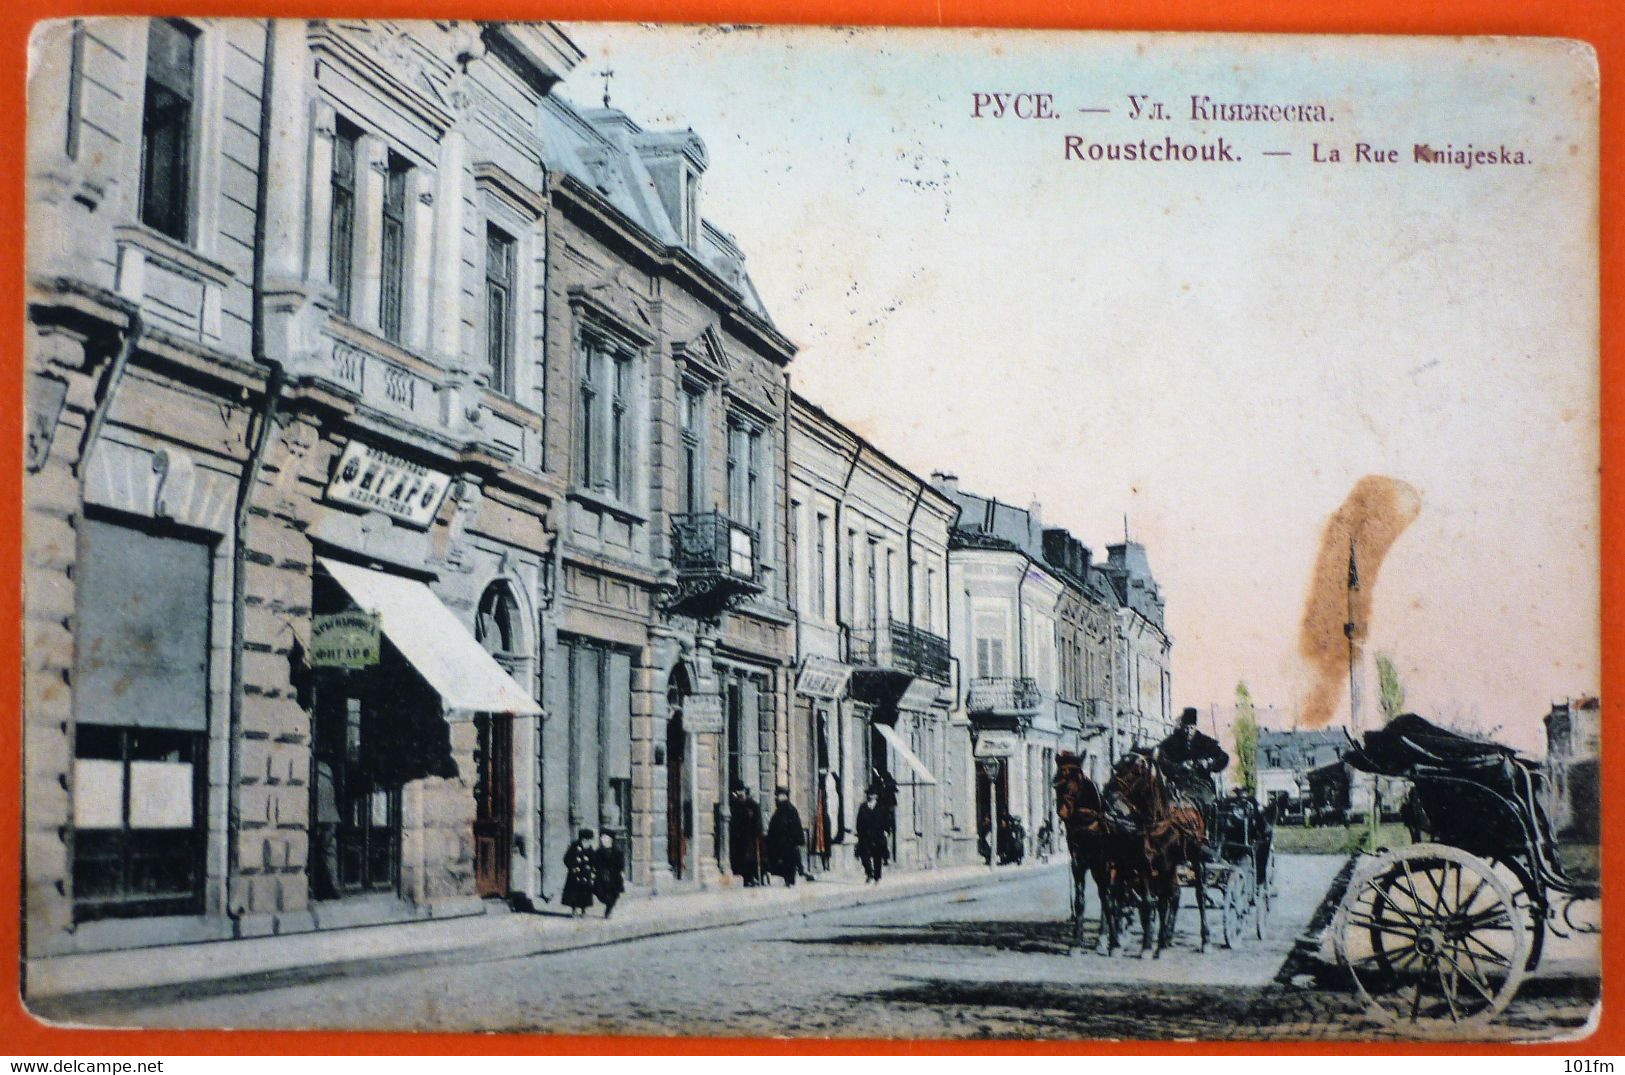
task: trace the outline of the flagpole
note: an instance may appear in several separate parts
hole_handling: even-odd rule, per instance
[[[1354,599],[1353,594],[1359,585],[1353,533],[1351,529],[1349,541],[1349,555],[1347,585],[1347,619],[1345,625],[1345,633],[1348,644],[1349,686],[1350,694],[1350,733],[1359,734],[1358,693],[1356,670],[1356,657]]]

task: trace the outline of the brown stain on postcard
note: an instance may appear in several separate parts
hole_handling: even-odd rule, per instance
[[[1420,495],[1409,483],[1383,476],[1369,475],[1359,480],[1336,512],[1326,522],[1311,581],[1300,634],[1299,652],[1313,673],[1313,683],[1299,708],[1299,727],[1318,728],[1328,724],[1347,685],[1351,643],[1357,660],[1366,640],[1379,570],[1391,546],[1421,511]]]

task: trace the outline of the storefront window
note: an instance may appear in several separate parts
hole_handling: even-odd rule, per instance
[[[75,752],[73,793],[74,911],[77,919],[200,912],[202,900],[204,814],[201,805],[208,722],[208,612],[210,605],[210,547],[191,539],[87,517],[79,565],[79,642],[75,678]]]

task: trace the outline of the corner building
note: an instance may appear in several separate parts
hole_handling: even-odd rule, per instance
[[[567,427],[549,414],[547,174],[537,116],[542,101],[581,55],[555,28],[493,24],[92,18],[41,25],[30,97],[27,530],[25,859],[28,956],[482,912],[484,898],[543,894],[543,744]]]

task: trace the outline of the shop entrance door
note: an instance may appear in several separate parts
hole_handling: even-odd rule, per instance
[[[512,717],[481,713],[475,720],[477,736],[474,839],[476,893],[482,897],[506,897],[509,892],[513,839],[513,812]]]
[[[316,850],[312,882],[316,898],[332,898],[375,891],[394,891],[399,880],[400,790],[380,783],[369,763],[367,728],[362,698],[332,689],[321,692],[317,713],[315,762]]]

